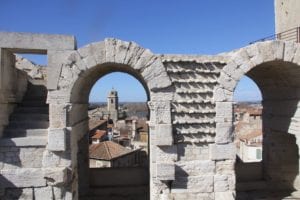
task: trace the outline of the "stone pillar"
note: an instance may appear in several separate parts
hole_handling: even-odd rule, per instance
[[[157,199],[162,193],[166,193],[166,195],[170,192],[167,183],[175,179],[175,161],[177,157],[177,148],[173,146],[173,136],[171,120],[171,112],[170,101],[150,101],[148,103],[150,110],[150,120],[149,124],[150,136],[150,174],[150,188],[151,200]]]
[[[11,114],[18,100],[17,96],[18,76],[17,71],[14,64],[15,64],[15,57],[12,53],[7,50],[0,48],[0,137],[2,136],[2,132],[4,127],[8,124],[9,115]],[[24,85],[25,85],[26,88],[26,82]]]

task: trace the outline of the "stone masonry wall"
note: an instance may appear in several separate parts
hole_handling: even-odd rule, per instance
[[[300,47],[294,44],[275,41],[259,43],[222,55],[212,56],[156,55],[132,42],[127,42],[115,39],[107,39],[101,42],[91,44],[76,50],[71,36],[64,40],[64,36],[22,35],[22,48],[37,48],[33,51],[48,52],[49,63],[47,70],[49,114],[50,123],[47,136],[33,140],[29,137],[0,139],[0,177],[1,182],[0,197],[4,199],[52,199],[77,200],[89,192],[87,137],[87,112],[89,91],[97,79],[111,72],[120,71],[133,75],[143,84],[149,95],[150,127],[150,200],[165,199],[175,200],[184,199],[204,199],[231,200],[235,198],[235,150],[232,131],[233,115],[232,107],[234,89],[243,75],[248,75],[256,81],[261,89],[266,106],[264,130],[268,131],[267,152],[276,154],[267,154],[274,157],[287,155],[297,159],[298,164],[299,153],[297,147],[296,133],[300,130],[298,124],[299,81]],[[14,69],[8,59],[11,54],[2,48],[18,49],[18,44],[0,41],[1,67]],[[282,172],[272,166],[279,160],[271,159],[268,174],[275,178]],[[290,108],[289,100],[295,101],[291,112],[283,116],[277,105]],[[292,162],[293,172],[298,173],[299,167]],[[57,42],[69,41],[61,48]],[[285,165],[281,170],[288,171],[290,167]],[[7,100],[10,96],[6,93],[1,93]],[[284,137],[276,135],[282,132],[286,134]],[[284,180],[291,180],[288,173]],[[16,34],[8,34],[8,39]],[[285,164],[280,162],[281,167]],[[293,144],[293,148],[288,147]]]

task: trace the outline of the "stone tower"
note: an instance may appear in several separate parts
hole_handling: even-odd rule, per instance
[[[275,31],[276,33],[280,33],[289,30],[300,26],[300,11],[299,13],[300,7],[300,1],[298,0],[275,0]]]
[[[118,119],[118,94],[116,90],[112,89],[109,93],[107,99],[108,103],[107,101],[107,109],[110,117],[114,122],[115,124]]]

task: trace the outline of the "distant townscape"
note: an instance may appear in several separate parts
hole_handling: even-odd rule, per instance
[[[118,92],[115,90],[111,90],[108,95],[107,99],[107,103],[94,103],[90,105],[88,113],[89,117],[89,148],[90,168],[106,168],[129,167],[148,167],[148,128],[147,121],[148,111],[146,103],[125,103],[119,104]]]

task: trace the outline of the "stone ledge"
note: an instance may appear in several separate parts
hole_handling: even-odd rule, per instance
[[[20,53],[42,53],[46,54],[48,49],[49,50],[74,50],[76,47],[76,43],[75,38],[76,37],[67,35],[49,34],[38,34],[28,33],[6,32],[0,32],[0,47],[5,48],[14,49],[15,52]]]
[[[0,139],[0,146],[3,147],[31,147],[46,146],[47,144],[47,136],[39,137],[41,136],[34,136],[32,137],[28,137],[10,138],[4,138]]]
[[[58,185],[67,182],[67,169],[65,168],[21,168],[23,169],[18,169],[0,170],[0,185],[6,187],[6,188],[11,187],[9,188],[22,187],[43,187],[47,185]]]

